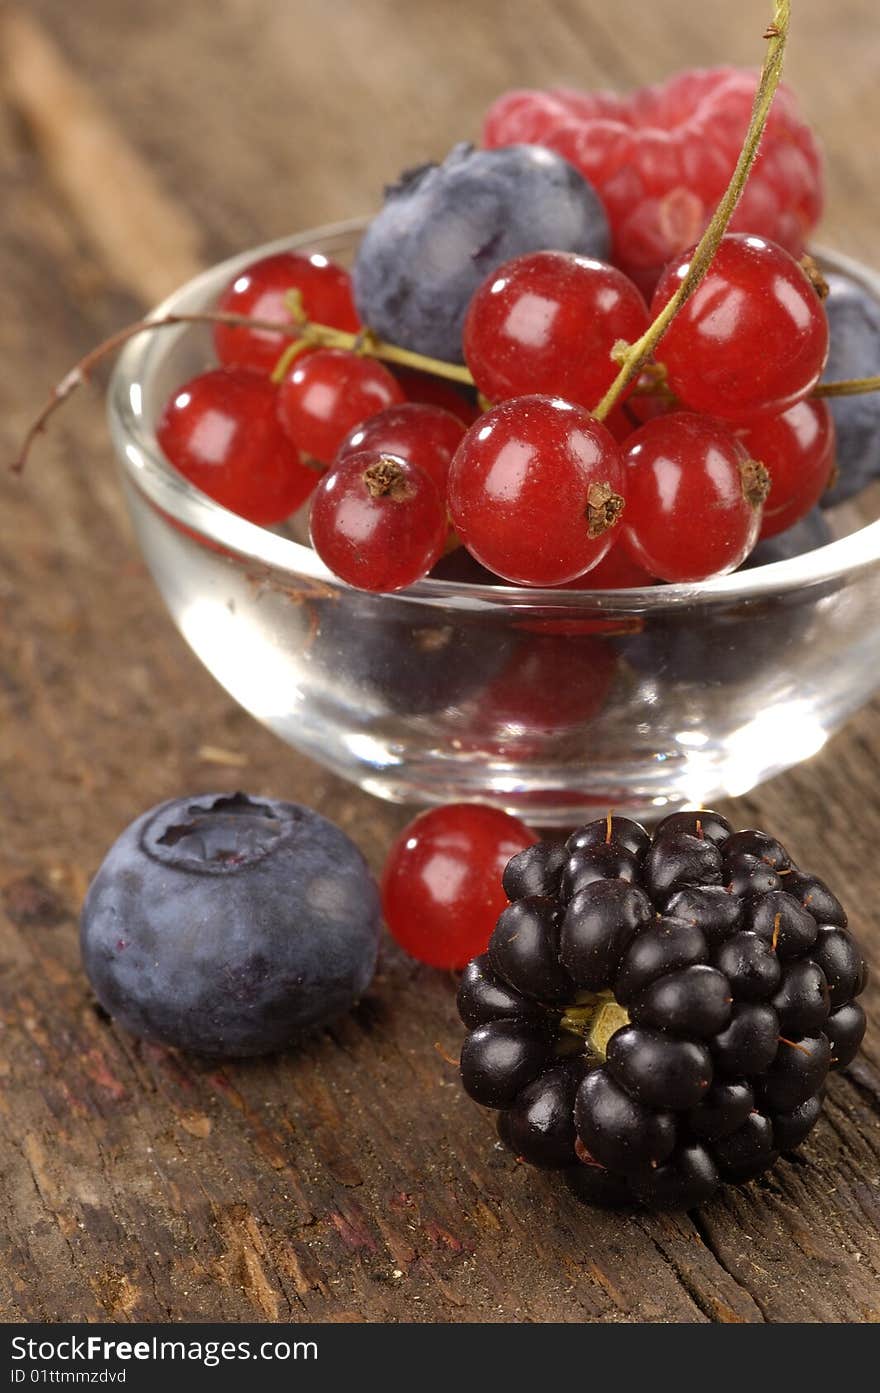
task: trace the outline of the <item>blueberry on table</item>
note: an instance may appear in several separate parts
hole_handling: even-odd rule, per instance
[[[89,889],[80,919],[83,965],[102,1006],[132,1033],[168,1045],[221,1058],[256,1055],[290,1046],[304,1029],[320,1025],[350,1008],[371,981],[375,965],[380,919],[378,890],[359,851],[342,831],[308,807],[237,793],[172,800],[153,808],[134,821],[113,844]]]
[[[356,302],[361,319],[382,338],[419,353],[453,362],[463,362],[462,333],[466,310],[475,291],[492,272],[515,256],[546,249],[575,252],[606,261],[610,245],[608,223],[602,204],[590,184],[572,165],[554,152],[532,145],[511,145],[502,149],[481,150],[459,143],[441,164],[428,164],[406,172],[386,192],[384,207],[367,227],[352,271]]]
[[[823,882],[794,866],[784,845],[758,828],[737,831],[720,815],[705,810],[671,814],[650,834],[638,824],[609,815],[574,831],[565,842],[542,842],[519,852],[504,871],[503,886],[513,902],[502,909],[488,952],[474,959],[462,974],[458,1010],[469,1032],[461,1052],[461,1082],[472,1099],[501,1111],[497,1134],[520,1161],[558,1170],[577,1197],[594,1204],[686,1209],[709,1200],[723,1182],[747,1182],[802,1143],[820,1116],[827,1074],[852,1062],[865,1032],[865,1014],[855,999],[866,986],[866,967],[839,900]]]

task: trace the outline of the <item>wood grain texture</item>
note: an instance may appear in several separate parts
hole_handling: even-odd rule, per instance
[[[23,483],[0,482],[0,1318],[114,1320],[865,1321],[880,1320],[880,1072],[877,987],[867,995],[875,1032],[861,1061],[831,1085],[827,1112],[801,1155],[758,1184],[729,1191],[695,1217],[615,1217],[582,1209],[551,1180],[527,1170],[496,1146],[491,1119],[465,1099],[448,1064],[460,1041],[452,979],[412,964],[386,940],[375,985],[357,1011],[286,1058],[219,1068],[134,1042],[96,1010],[79,968],[75,920],[85,887],[113,836],[143,807],[177,793],[235,784],[312,803],[354,835],[376,868],[405,813],[377,804],[278,744],[219,691],[174,631],[142,566],[125,517],[100,410],[83,400],[58,419]],[[767,5],[587,0],[425,0],[220,0],[196,6],[163,0],[31,0],[25,10],[6,6],[0,67],[0,177],[3,183],[0,445],[9,456],[47,386],[90,344],[179,280],[181,268],[297,227],[369,210],[390,175],[474,132],[485,103],[505,86],[556,81],[617,85],[650,80],[686,64],[755,61]],[[873,0],[798,0],[789,71],[830,155],[827,241],[870,259],[876,246],[877,15]],[[874,704],[817,758],[738,803],[734,816],[781,832],[798,861],[842,885],[875,963],[880,956],[877,859],[868,849],[880,836],[880,706]],[[158,236],[144,236],[144,218],[158,217]]]

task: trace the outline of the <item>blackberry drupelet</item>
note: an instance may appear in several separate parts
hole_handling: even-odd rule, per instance
[[[512,903],[501,913],[487,952],[471,962],[462,976],[457,1005],[469,1032],[461,1052],[461,1081],[474,1100],[499,1110],[498,1135],[517,1156],[535,1166],[561,1170],[574,1194],[593,1204],[685,1208],[706,1202],[723,1181],[743,1182],[761,1174],[782,1154],[799,1146],[818,1118],[828,1071],[850,1063],[864,1035],[865,1015],[855,1000],[866,984],[866,966],[839,901],[823,882],[797,868],[780,842],[756,829],[735,832],[724,818],[709,811],[673,814],[651,834],[630,819],[607,817],[575,831],[564,844],[542,843],[524,850],[508,865],[502,884]]]

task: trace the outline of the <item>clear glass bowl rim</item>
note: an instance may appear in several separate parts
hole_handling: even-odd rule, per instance
[[[162,454],[143,406],[149,379],[177,337],[188,329],[184,326],[137,335],[121,351],[108,388],[108,414],[112,437],[129,478],[160,510],[209,541],[230,549],[249,562],[342,589],[349,589],[328,570],[311,548],[252,523],[218,505],[175,471]],[[668,612],[684,605],[765,601],[777,595],[846,578],[880,561],[880,518],[845,537],[797,557],[695,584],[674,584],[618,590],[524,588],[427,579],[393,596],[396,600],[443,604],[444,608],[478,609],[504,607],[584,611]],[[355,237],[365,228],[366,217],[317,227],[255,247],[216,264],[174,291],[150,313],[155,318],[211,304],[222,287],[253,260],[284,250],[321,249],[321,244]],[[823,266],[856,279],[880,299],[880,275],[853,259],[825,249],[815,251]]]

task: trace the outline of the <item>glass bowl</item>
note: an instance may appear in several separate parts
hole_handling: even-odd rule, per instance
[[[810,755],[880,686],[880,522],[876,488],[830,516],[837,540],[806,555],[703,583],[617,591],[533,590],[430,579],[394,596],[359,593],[335,579],[309,547],[296,540],[304,523],[273,531],[248,523],[211,501],[168,466],[157,444],[153,426],[171,390],[211,363],[210,331],[199,325],[140,335],[122,353],[110,386],[109,414],[127,501],[144,556],[176,624],[198,657],[234,698],[285,741],[376,796],[420,805],[475,799],[507,808],[537,825],[572,824],[611,809],[643,818],[745,791]],[[208,309],[237,271],[260,255],[286,248],[315,250],[349,263],[363,224],[354,222],[302,233],[219,264],[173,293],[156,314]],[[822,262],[857,278],[880,298],[880,276],[830,253]]]

